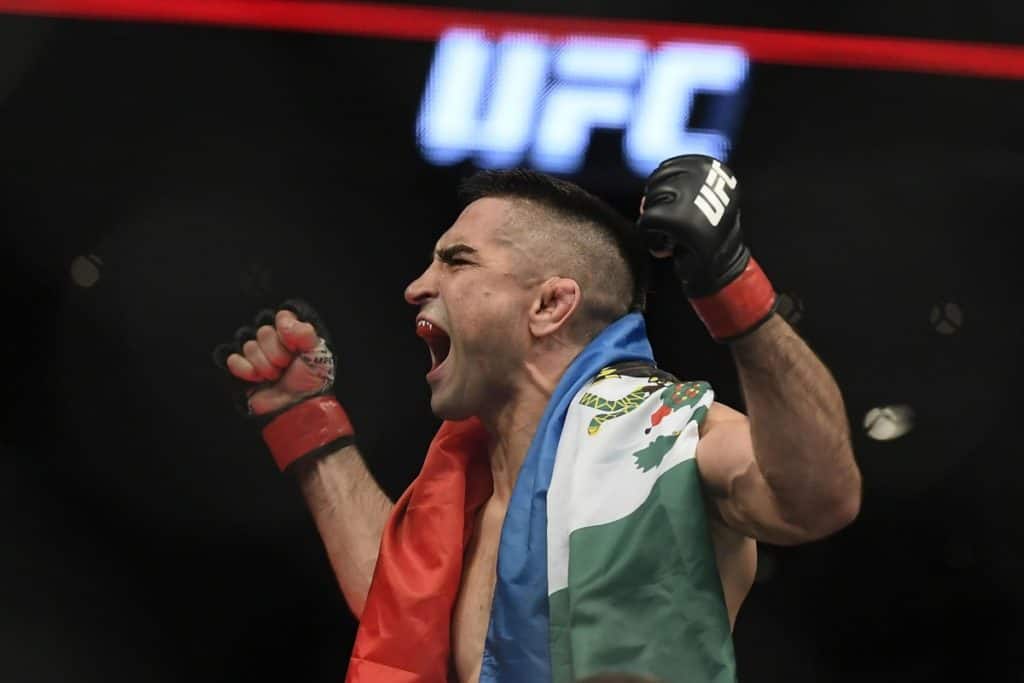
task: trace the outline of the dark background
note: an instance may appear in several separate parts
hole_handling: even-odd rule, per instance
[[[0,221],[4,234],[2,357],[7,367],[0,434],[0,517],[5,540],[0,565],[0,679],[7,681],[340,681],[355,630],[297,489],[276,471],[255,430],[234,415],[208,354],[258,309],[298,294],[315,302],[329,322],[340,354],[339,386],[372,469],[388,493],[396,497],[415,475],[437,421],[429,414],[425,352],[401,293],[458,210],[453,187],[472,167],[435,168],[420,160],[412,130],[434,44],[205,27],[0,17]],[[1015,249],[1024,152],[1024,82],[909,73],[753,65],[744,119],[729,162],[744,183],[744,219],[754,251],[777,287],[804,304],[797,327],[834,372],[847,400],[866,491],[860,520],[830,540],[796,548],[763,547],[759,577],[738,621],[735,637],[743,681],[1020,681],[1024,553],[1019,410],[1022,281]],[[1007,3],[859,3],[841,8],[644,2],[559,5],[562,14],[690,21],[1014,43],[1024,42],[1024,9]],[[689,379],[708,378],[726,403],[742,406],[728,350],[713,344],[662,272],[648,310],[651,335],[662,365]],[[615,140],[599,135],[581,180],[633,218],[643,179],[612,184]],[[895,441],[871,441],[861,427],[869,408],[909,404],[917,415],[915,430]],[[934,305],[960,305],[964,324],[955,334],[939,334],[928,319]],[[550,12],[550,3],[472,3],[450,5]],[[99,271],[94,286],[77,286],[69,273],[86,259]]]

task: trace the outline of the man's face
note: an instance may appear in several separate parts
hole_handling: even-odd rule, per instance
[[[426,378],[432,391],[431,408],[438,417],[455,420],[491,412],[512,396],[530,341],[528,317],[536,282],[523,270],[528,268],[520,252],[508,238],[508,220],[513,202],[500,198],[483,198],[467,206],[452,227],[438,240],[431,264],[405,291],[406,301],[421,308],[417,321],[417,334],[426,340],[431,350],[432,367]]]

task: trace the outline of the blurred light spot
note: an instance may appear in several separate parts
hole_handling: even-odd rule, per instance
[[[914,426],[914,410],[908,405],[893,405],[873,408],[866,413],[864,420],[864,428],[868,437],[880,441],[887,441],[896,439],[910,432]]]
[[[758,544],[757,551],[757,564],[755,576],[755,583],[764,583],[770,581],[775,577],[778,568],[776,558],[773,552],[767,550],[762,546]]]
[[[944,302],[933,306],[930,317],[931,324],[939,334],[950,335],[957,333],[963,325],[963,313],[962,309],[958,304],[950,302]]]
[[[100,266],[102,266],[102,260],[97,256],[93,254],[85,256],[78,256],[73,259],[70,268],[70,275],[74,284],[83,288],[89,288],[96,284],[100,278]]]
[[[804,315],[804,306],[802,300],[796,295],[789,293],[779,293],[778,298],[777,312],[790,324],[794,326],[798,324]]]

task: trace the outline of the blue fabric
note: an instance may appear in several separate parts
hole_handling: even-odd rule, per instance
[[[572,362],[559,382],[545,410],[515,484],[501,534],[497,565],[497,577],[480,678],[481,683],[544,683],[551,680],[549,645],[549,624],[547,566],[547,526],[546,499],[551,480],[556,453],[568,408],[573,397],[606,366],[624,361],[653,359],[642,315],[634,312],[620,319],[601,332]]]

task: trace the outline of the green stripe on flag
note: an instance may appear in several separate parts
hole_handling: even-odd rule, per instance
[[[570,536],[568,587],[549,595],[553,683],[572,683],[577,679],[603,672],[623,672],[655,676],[666,682],[730,683],[736,680],[733,647],[729,621],[706,518],[703,496],[695,458],[674,466],[659,477],[646,500],[634,512],[614,522],[575,530]]]

